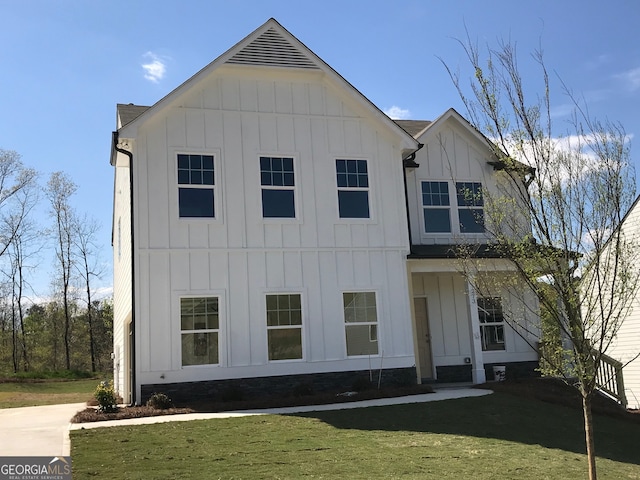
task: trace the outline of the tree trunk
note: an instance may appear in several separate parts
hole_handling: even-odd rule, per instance
[[[593,420],[591,408],[592,398],[589,394],[582,393],[582,398],[584,422],[585,440],[588,460],[589,480],[597,480],[595,448],[593,425]]]

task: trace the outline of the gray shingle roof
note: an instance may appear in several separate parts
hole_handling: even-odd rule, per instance
[[[122,124],[121,126],[124,126],[134,120],[143,113],[151,107],[145,106],[141,106],[137,105],[131,104],[117,104],[117,113],[120,119]]]
[[[394,120],[396,124],[405,130],[409,134],[414,137],[433,122],[426,120]]]

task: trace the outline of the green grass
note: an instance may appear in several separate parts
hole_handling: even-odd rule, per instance
[[[99,382],[96,378],[87,380],[80,380],[64,381],[58,380],[5,382],[0,384],[0,408],[11,408],[28,406],[86,402],[92,397],[95,389]]]
[[[487,396],[439,402],[282,416],[265,416],[158,424],[145,426],[106,428],[72,431],[72,452],[74,479],[104,478],[109,479],[255,479],[268,478],[291,479],[309,478],[336,479],[400,478],[433,479],[584,479],[587,473],[580,411],[499,393]],[[640,425],[606,417],[596,417],[596,446],[600,479],[640,479],[640,456],[637,451],[640,440]]]

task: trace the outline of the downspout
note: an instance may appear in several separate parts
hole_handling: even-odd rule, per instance
[[[407,180],[407,170],[411,168],[412,169],[418,168],[420,166],[415,162],[416,152],[423,148],[424,144],[420,143],[418,145],[418,149],[411,154],[407,157],[403,159],[403,181],[404,185],[405,207],[407,219],[408,233],[409,247],[409,251],[411,255],[413,252],[413,246],[411,228],[411,221],[410,217],[408,193]]]
[[[134,236],[134,203],[133,168],[133,153],[118,147],[119,139],[118,131],[112,132],[112,140],[113,148],[118,152],[126,155],[129,159],[130,205],[130,226],[131,248],[131,340],[131,350],[130,354],[131,370],[131,405],[136,405],[136,392],[137,388],[136,379],[135,325],[136,327],[135,318],[135,259]]]

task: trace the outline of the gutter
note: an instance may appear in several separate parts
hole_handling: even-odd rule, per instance
[[[119,147],[118,148],[119,138],[118,131],[112,132],[112,145],[114,150],[129,157],[130,205],[130,226],[131,248],[131,321],[130,358],[131,372],[130,370],[131,385],[129,386],[131,390],[131,405],[136,405],[136,392],[137,388],[136,381],[135,329],[136,324],[135,319],[135,297],[135,260],[134,237],[134,207],[133,203],[134,199],[133,172],[133,153]]]
[[[415,162],[416,152],[423,148],[424,144],[418,142],[418,149],[403,159],[403,181],[404,185],[405,207],[407,219],[408,232],[409,248],[409,255],[413,254],[413,246],[411,228],[411,223],[409,207],[408,191],[407,182],[407,177],[406,177],[408,169],[414,169],[419,167],[419,164]]]

